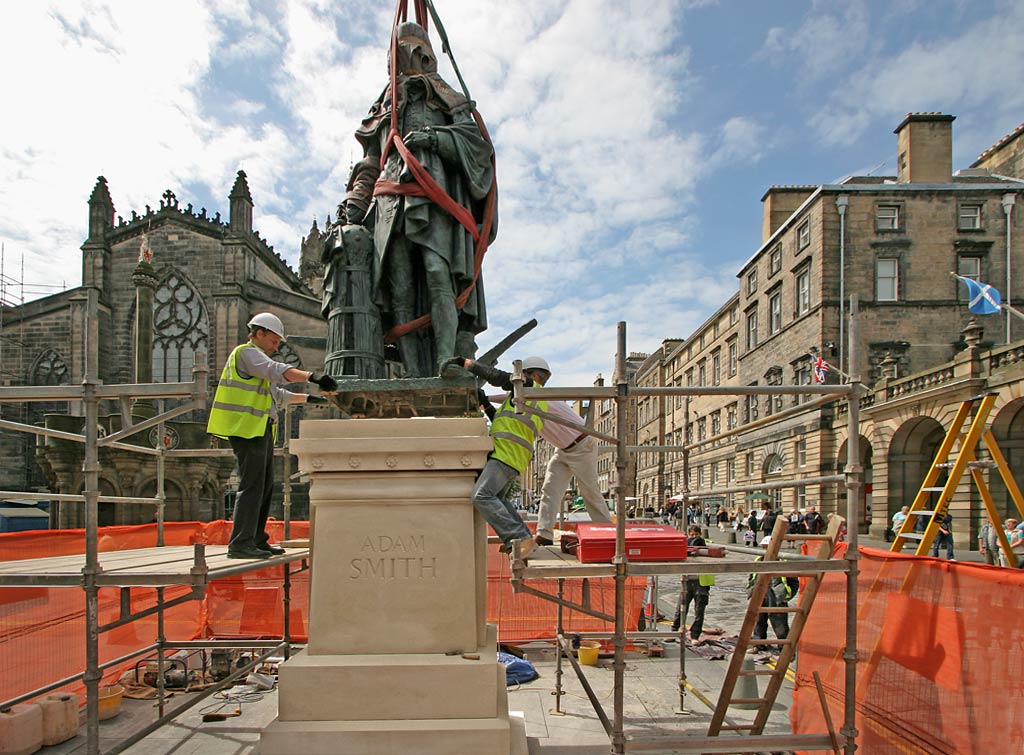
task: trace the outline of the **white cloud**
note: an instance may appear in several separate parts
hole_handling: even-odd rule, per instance
[[[816,3],[797,29],[791,30],[781,27],[772,27],[767,32],[759,56],[792,68],[795,78],[806,81],[820,80],[847,66],[850,59],[862,54],[871,44],[868,10],[862,0],[854,0],[842,4],[840,11],[832,3]]]
[[[265,103],[244,99],[239,99],[229,104],[228,109],[234,117],[240,120],[244,120],[265,113],[267,109]]]
[[[719,144],[710,158],[709,163],[714,166],[727,165],[757,161],[761,157],[768,138],[766,129],[752,119],[744,116],[736,116],[727,120],[721,128]]]
[[[80,270],[80,247],[88,220],[85,202],[99,172],[108,172],[118,207],[140,206],[166,186],[180,183],[181,152],[196,146],[197,106],[189,90],[209,64],[208,52],[217,33],[198,2],[178,2],[173,9],[134,2],[56,4],[24,3],[7,6],[0,28],[0,65],[7,72],[2,83],[5,114],[0,121],[0,175],[5,176],[0,202],[0,236],[20,242],[7,244],[7,253],[16,257],[25,252],[25,278],[36,281],[51,280],[54,263],[62,270]]]
[[[589,385],[599,371],[609,379],[616,349],[618,321],[627,322],[627,350],[649,352],[658,347],[664,338],[687,336],[736,291],[733,265],[711,269],[694,254],[663,259],[662,266],[646,275],[607,276],[594,272],[574,284],[574,295],[560,298],[533,294],[533,281],[528,282],[525,309],[521,300],[496,300],[487,290],[492,319],[507,324],[504,330],[494,328],[480,338],[482,346],[489,346],[530,317],[537,317],[540,325],[507,356],[540,353],[557,367],[555,382],[561,385]]]
[[[828,102],[813,117],[813,122],[822,140],[829,145],[848,145],[860,137],[868,126],[879,119],[885,119],[895,124],[903,113],[917,111],[937,111],[960,114],[982,107],[994,108],[1009,121],[1020,120],[1019,113],[1024,103],[1024,92],[1015,83],[1014,72],[1024,68],[1024,6],[1018,3],[1003,3],[999,12],[966,28],[960,34],[914,43],[889,56],[873,56],[838,82]]]

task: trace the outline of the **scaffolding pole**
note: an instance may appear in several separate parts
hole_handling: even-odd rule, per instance
[[[626,444],[628,425],[628,403],[629,399],[628,376],[626,365],[626,323],[621,321],[618,325],[616,364],[614,376],[617,409],[616,430],[618,448],[616,456],[616,552],[613,562],[615,569],[615,633],[613,641],[614,651],[614,717],[612,727],[612,752],[618,755],[625,752],[624,719],[624,685],[625,663],[625,593],[627,574],[627,559],[625,543],[626,499],[625,479],[628,466]]]
[[[846,646],[844,651],[845,673],[844,721],[841,732],[845,739],[844,755],[853,755],[857,749],[856,738],[858,733],[855,725],[856,707],[856,683],[858,655],[857,648],[857,581],[859,573],[859,557],[858,538],[859,522],[857,518],[863,481],[863,468],[860,461],[859,423],[860,399],[865,390],[858,374],[849,379],[853,389],[849,402],[847,422],[847,465],[845,470],[847,495],[847,546],[845,557],[848,564],[846,587]],[[859,330],[859,305],[858,298],[855,293],[850,299],[850,318],[848,356],[846,363],[851,371],[856,371],[856,352]]]

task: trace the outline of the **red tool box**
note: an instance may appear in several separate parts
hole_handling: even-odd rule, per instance
[[[644,562],[683,561],[687,555],[687,540],[684,534],[669,525],[625,523],[626,553],[629,561]],[[616,539],[616,526],[612,524],[579,523],[577,527],[578,545],[576,552],[579,561],[589,563],[610,562],[615,555]]]

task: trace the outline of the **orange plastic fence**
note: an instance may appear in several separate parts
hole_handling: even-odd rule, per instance
[[[0,660],[6,672],[0,676],[0,701],[10,699],[84,670],[86,650],[85,594],[80,588],[14,587],[0,589]],[[283,634],[281,565],[211,582],[204,599],[187,602],[164,611],[164,633],[168,640],[245,637],[250,638],[279,637]],[[0,560],[6,561],[85,553],[84,530],[43,530],[0,534]],[[99,662],[108,662],[156,641],[158,616],[151,615],[99,635]],[[210,523],[172,522],[165,524],[165,545],[190,545],[199,537],[211,544],[226,544],[232,523],[218,520]],[[98,543],[100,552],[156,547],[156,524],[101,528]],[[298,641],[305,640],[308,605],[308,571],[292,575],[292,637]],[[115,621],[120,615],[120,591],[114,587],[99,590],[99,625]],[[156,588],[131,587],[132,612],[156,605]],[[136,659],[105,671],[104,683],[108,683],[136,664]],[[165,601],[189,594],[189,587],[169,587],[164,590]],[[292,522],[292,537],[308,536],[308,522]],[[268,522],[268,530],[275,541],[283,536],[283,522]],[[85,685],[78,681],[63,688],[80,694]]]
[[[488,620],[498,623],[499,641],[507,643],[525,642],[530,640],[555,638],[557,631],[557,606],[550,601],[535,596],[512,592],[510,562],[508,556],[499,552],[499,545],[495,544],[488,548]],[[626,580],[626,606],[625,625],[627,629],[635,629],[640,615],[646,582],[645,578],[631,577]],[[612,632],[615,624],[566,608],[563,620],[564,629],[569,632]],[[610,616],[615,614],[614,580],[610,578],[590,579],[590,603],[596,609]],[[565,579],[563,597],[578,604],[582,602],[582,579]],[[532,580],[529,586],[552,595],[557,595],[557,580]]]
[[[84,592],[78,588],[0,587],[0,664],[6,672],[0,675],[0,701],[8,700],[82,671],[85,667],[86,633]],[[189,601],[164,611],[165,636],[170,640],[282,637],[283,631],[283,567],[277,566],[211,582],[201,600]],[[493,545],[489,550],[487,621],[498,623],[500,641],[509,643],[555,637],[557,609],[553,603],[511,591],[508,559]],[[0,534],[0,560],[6,561],[85,553],[84,530],[44,530]],[[100,663],[110,661],[154,642],[157,635],[157,618],[154,614],[99,635]],[[165,523],[165,545],[191,545],[198,536],[210,544],[226,544],[232,523],[217,521],[209,523],[181,522]],[[99,551],[156,547],[156,524],[100,528]],[[308,570],[292,576],[290,634],[298,642],[307,640]],[[610,580],[591,580],[591,602],[602,611],[614,615],[614,585]],[[119,618],[119,590],[105,587],[99,592],[99,623],[103,625]],[[632,628],[638,619],[644,586],[643,579],[630,578],[627,587],[627,628]],[[569,610],[564,623],[572,631],[611,631],[613,625]],[[135,586],[130,592],[133,612],[156,604],[156,589]],[[108,683],[135,664],[135,660],[107,670],[103,682]],[[566,597],[580,601],[579,580],[566,580]],[[291,537],[308,537],[308,522],[291,522]],[[187,594],[188,587],[165,588],[165,601]],[[273,540],[283,537],[283,522],[271,522],[267,525]],[[85,686],[77,681],[64,689],[80,693]],[[553,582],[539,582],[535,586],[555,592]]]
[[[899,554],[863,547],[858,580],[858,652],[856,710],[859,751],[873,755],[931,755],[1021,752],[1024,658],[1020,652],[1020,625],[1024,610],[1024,571]],[[845,669],[842,656],[845,636],[845,574],[828,574],[825,578],[799,643],[799,663],[791,717],[794,733],[819,733],[826,729],[812,674],[818,670],[836,730],[842,727]]]

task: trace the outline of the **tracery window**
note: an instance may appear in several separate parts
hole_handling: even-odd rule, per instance
[[[209,330],[208,318],[199,292],[177,271],[171,271],[154,294],[153,382],[186,382],[190,380],[196,352],[208,352],[207,346]]]
[[[31,372],[29,382],[33,385],[48,385],[53,386],[70,384],[70,370],[63,356],[53,349],[48,349],[37,358]],[[31,406],[33,422],[41,420],[45,413],[66,412],[68,409],[68,402],[48,401],[46,402],[33,402]]]
[[[32,385],[65,385],[69,383],[69,371],[66,363],[62,356],[53,349],[49,349],[40,356],[33,369],[31,380]]]

